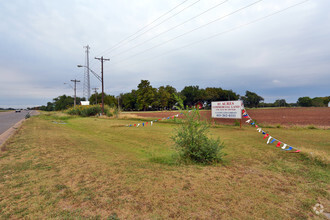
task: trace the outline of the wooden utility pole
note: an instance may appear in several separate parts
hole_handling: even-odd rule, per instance
[[[74,109],[76,106],[76,83],[81,81],[75,79],[70,81],[74,82]]]
[[[98,93],[97,92],[98,88],[91,88],[93,89],[95,94],[96,103],[97,105],[97,97]]]
[[[104,61],[110,61],[110,59],[106,59],[102,57],[104,56],[101,56],[101,58],[96,58],[96,57],[94,58],[101,61],[101,73],[102,89],[102,114],[104,114],[104,78],[103,69],[103,65]]]

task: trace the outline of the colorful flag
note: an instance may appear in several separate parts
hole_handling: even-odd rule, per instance
[[[256,130],[260,133],[262,129],[260,128],[259,128]]]
[[[141,124],[137,124],[137,127],[141,126],[139,125]]]
[[[281,143],[280,141],[279,141],[276,146],[276,147],[280,147]]]
[[[153,125],[153,121],[151,121],[151,127]]]
[[[269,143],[272,138],[270,135],[267,142],[268,145]]]
[[[284,144],[282,148],[284,150],[287,146],[287,144]]]
[[[251,119],[250,119],[246,121],[246,123],[250,123]]]
[[[136,125],[137,124],[134,124],[134,128]]]
[[[263,139],[267,138],[269,135],[270,134],[266,134]]]
[[[142,123],[142,124],[144,128],[144,123]]]
[[[273,139],[270,143],[272,144],[273,143],[277,140],[275,139]]]
[[[287,149],[284,150],[289,151],[293,149],[291,146]]]

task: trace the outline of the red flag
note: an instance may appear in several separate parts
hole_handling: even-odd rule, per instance
[[[136,124],[133,125],[136,126]]]
[[[146,126],[148,123],[149,122],[146,122]]]
[[[163,119],[158,119],[159,121]]]
[[[242,111],[243,115],[245,112],[244,108]]]
[[[295,150],[297,151],[292,151],[294,152],[290,151],[287,153],[299,153],[301,151],[299,150]]]
[[[258,125],[255,125],[256,128],[258,128]]]
[[[173,120],[175,116],[172,116],[172,118]]]
[[[280,147],[281,143],[280,141],[279,141],[276,146],[276,147]]]
[[[266,134],[263,139],[264,139],[270,135],[268,134]]]

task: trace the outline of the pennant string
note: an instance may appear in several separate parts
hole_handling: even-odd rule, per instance
[[[242,112],[243,117],[249,119],[245,122],[251,125],[256,127],[258,132],[263,134],[264,135],[263,139],[266,139],[268,136],[267,144],[272,144],[277,141],[276,147],[281,147],[281,149],[286,151],[290,153],[298,153],[302,150],[300,150],[294,147],[290,146],[288,148],[288,145],[271,136],[266,132],[261,129],[255,122],[249,115],[245,109],[243,109]],[[295,151],[291,151],[294,149],[295,149]],[[281,145],[281,144],[283,144],[282,148]]]

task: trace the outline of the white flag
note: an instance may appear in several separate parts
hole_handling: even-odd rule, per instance
[[[151,121],[151,127],[153,125],[153,121]]]
[[[272,138],[270,135],[267,142],[268,145],[269,143]]]
[[[259,128],[256,130],[260,133],[262,129],[260,128]]]
[[[137,126],[138,128],[140,124],[137,124]]]
[[[284,144],[282,148],[284,150],[286,148],[287,144]]]
[[[250,123],[251,119],[250,119],[246,121],[246,123]]]

